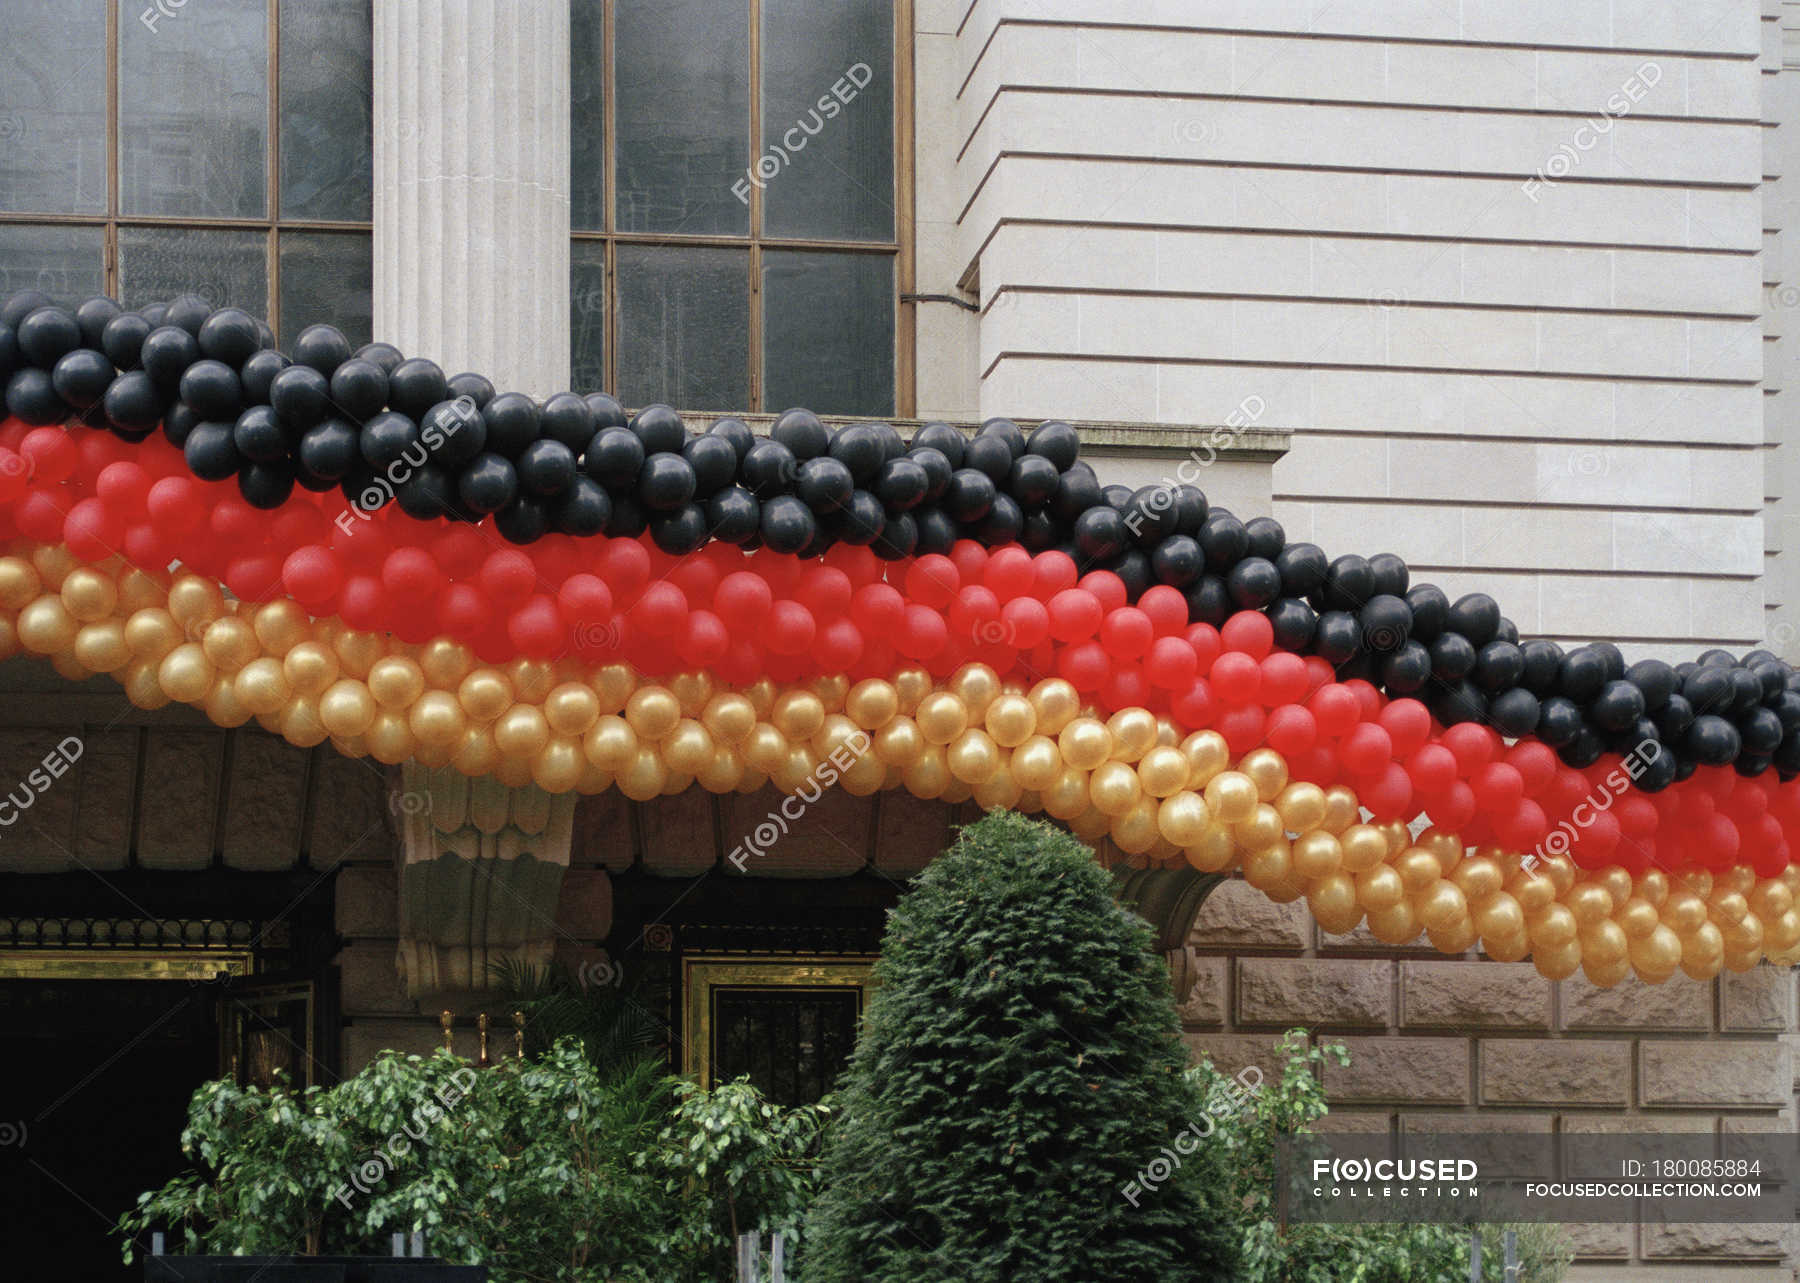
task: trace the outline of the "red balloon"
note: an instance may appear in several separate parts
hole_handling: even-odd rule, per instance
[[[1151,683],[1164,690],[1181,690],[1191,686],[1197,674],[1198,665],[1194,650],[1183,636],[1162,636],[1153,643],[1145,661],[1145,672]]]
[[[875,581],[879,578],[885,565],[870,548],[839,543],[828,550],[822,560],[825,565],[842,571],[849,577],[854,587],[859,587]]]
[[[727,627],[734,630],[752,630],[758,628],[773,606],[774,596],[769,584],[760,574],[745,569],[724,576],[715,590],[712,598],[714,610]]]
[[[669,570],[665,578],[680,589],[689,602],[702,602],[711,601],[723,576],[715,563],[703,557],[689,557],[682,560]],[[562,576],[549,579],[554,583],[561,582]]]
[[[993,636],[999,627],[1000,613],[999,601],[993,592],[984,585],[963,585],[947,613],[952,635],[969,640]]]
[[[509,616],[507,623],[507,636],[517,650],[528,657],[543,659],[553,658],[565,651],[570,640],[565,623],[552,598],[542,593],[533,596]]]
[[[566,620],[573,624],[590,624],[609,619],[614,609],[613,594],[607,584],[595,574],[579,573],[567,577],[558,589],[557,600],[558,608]]]
[[[863,636],[854,623],[846,618],[837,618],[825,624],[819,631],[815,646],[815,650],[822,672],[835,674],[849,672],[858,662],[864,651]]]
[[[1313,748],[1288,761],[1290,776],[1296,780],[1317,784],[1322,787],[1330,787],[1338,781],[1341,775],[1340,766],[1335,754],[1327,744],[1316,744]]]
[[[1512,814],[1524,799],[1523,777],[1516,767],[1502,762],[1492,762],[1476,770],[1470,781],[1479,808],[1494,817]]]
[[[1601,868],[1611,863],[1612,854],[1619,844],[1621,835],[1618,820],[1608,811],[1596,811],[1585,826],[1578,827],[1570,852],[1571,857],[1578,866],[1589,869]],[[1722,816],[1715,819],[1725,820]]]
[[[344,584],[344,570],[335,555],[326,546],[315,544],[302,547],[289,554],[282,565],[281,578],[286,594],[316,615],[330,612],[322,609],[334,601]]]
[[[1441,737],[1441,741],[1456,756],[1460,772],[1470,776],[1481,766],[1494,759],[1500,747],[1500,737],[1492,729],[1473,722],[1464,722],[1447,728]]]
[[[1225,649],[1245,652],[1259,660],[1270,653],[1273,643],[1273,628],[1267,616],[1257,611],[1239,611],[1228,617],[1220,630]]]
[[[241,602],[260,602],[270,599],[280,586],[281,561],[273,555],[252,555],[235,558],[229,565],[224,578],[225,585]]]
[[[1084,589],[1076,588],[1059,591],[1048,602],[1051,636],[1060,643],[1070,644],[1086,641],[1098,632],[1105,616],[1104,608],[1098,598]]]
[[[1495,823],[1496,836],[1507,848],[1521,853],[1533,851],[1544,839],[1549,830],[1548,821],[1541,807],[1528,799],[1516,805],[1510,814],[1498,818]],[[1471,790],[1471,803],[1473,806],[1473,794]]]
[[[1185,637],[1195,651],[1197,663],[1197,672],[1204,676],[1210,672],[1215,661],[1222,652],[1223,644],[1219,633],[1212,625],[1197,622],[1186,629]]]
[[[973,539],[959,539],[953,544],[949,557],[956,565],[962,583],[981,582],[989,554],[985,547]]]
[[[1261,670],[1257,660],[1240,651],[1225,651],[1212,665],[1210,676],[1214,688],[1222,702],[1228,706],[1244,706],[1256,701],[1260,693]]]
[[[1345,685],[1333,682],[1321,687],[1307,703],[1317,721],[1320,735],[1329,738],[1341,738],[1361,719],[1361,707],[1354,693]]]
[[[1554,778],[1558,763],[1554,750],[1539,741],[1520,741],[1507,751],[1506,760],[1519,770],[1524,783],[1525,795],[1534,798],[1541,795]]]
[[[717,675],[727,683],[736,686],[748,686],[763,677],[763,656],[760,648],[747,638],[733,641],[725,657],[718,662],[715,668]]]
[[[796,601],[784,600],[775,603],[769,614],[765,644],[773,654],[788,656],[802,655],[811,647],[817,632],[816,622],[808,608]]]
[[[522,605],[532,594],[537,585],[537,569],[530,557],[521,550],[508,548],[495,551],[487,556],[478,574],[478,582],[482,591],[497,609],[509,612]]]
[[[459,640],[470,641],[491,625],[493,613],[489,604],[476,587],[467,583],[452,583],[439,599],[437,614],[438,623],[444,632]]]
[[[1088,641],[1065,647],[1059,659],[1059,675],[1072,684],[1081,693],[1091,693],[1100,689],[1113,665],[1112,660],[1098,642]]]
[[[1147,653],[1154,636],[1154,629],[1149,616],[1134,607],[1124,606],[1108,612],[1100,627],[1100,640],[1107,653],[1117,659],[1128,660],[1136,659]]]
[[[1311,750],[1317,741],[1316,721],[1310,712],[1297,704],[1289,703],[1276,708],[1269,714],[1266,733],[1268,744],[1291,763],[1297,757]]]
[[[1225,739],[1234,757],[1241,755],[1263,743],[1267,718],[1264,710],[1255,704],[1225,708],[1216,718],[1215,728]]]
[[[1018,545],[1010,545],[994,550],[983,569],[981,582],[1003,602],[1030,594],[1036,582],[1036,574],[1031,555]],[[921,563],[928,558],[920,558]]]
[[[1376,723],[1365,722],[1356,726],[1343,740],[1339,750],[1341,759],[1349,770],[1361,777],[1384,771],[1393,759],[1393,746],[1389,733]]]
[[[71,508],[62,524],[62,540],[73,555],[86,562],[100,562],[115,554],[123,538],[123,523],[112,514],[101,499],[92,498],[79,501]]]
[[[1436,797],[1441,795],[1457,781],[1458,776],[1456,759],[1451,751],[1440,744],[1426,744],[1406,759],[1405,765],[1416,792],[1422,796]]]
[[[1619,820],[1622,833],[1628,838],[1636,840],[1646,839],[1653,835],[1661,824],[1661,814],[1647,796],[1635,793],[1629,793],[1615,800],[1613,810]]]
[[[1209,682],[1204,679],[1197,679],[1188,690],[1174,699],[1171,705],[1172,716],[1182,725],[1192,730],[1211,726],[1218,713],[1218,704]]]
[[[1384,698],[1372,684],[1359,678],[1349,680],[1343,683],[1355,697],[1358,703],[1360,720],[1373,721],[1379,714],[1385,702]]]
[[[391,596],[402,602],[419,603],[442,591],[444,584],[443,574],[430,554],[420,548],[400,548],[389,554],[382,565],[381,576],[384,587]]]
[[[1426,743],[1431,731],[1431,717],[1424,704],[1415,699],[1403,698],[1391,701],[1377,716],[1377,721],[1388,733],[1393,743],[1395,757],[1400,758],[1408,757]]]
[[[1457,780],[1440,798],[1432,800],[1426,807],[1427,814],[1435,826],[1454,832],[1464,830],[1476,814],[1476,804],[1473,792],[1467,783]]]
[[[905,593],[919,604],[936,609],[944,608],[956,597],[963,583],[956,564],[947,557],[936,554],[929,554],[918,558],[905,570]]]
[[[266,530],[262,513],[237,496],[229,495],[215,499],[207,522],[213,535],[233,546],[262,539]]]
[[[1046,551],[1036,555],[1034,559],[1034,576],[1033,595],[1047,603],[1059,592],[1075,587],[1080,576],[1073,560],[1067,554],[1057,551]]]
[[[1115,710],[1145,706],[1150,698],[1151,690],[1150,684],[1142,672],[1134,665],[1115,665],[1101,689],[1101,701],[1105,707]]]
[[[80,452],[74,440],[68,432],[58,427],[37,427],[24,436],[18,451],[29,462],[32,480],[39,485],[54,484],[68,479],[72,474],[80,458]]]
[[[146,496],[146,504],[150,520],[166,535],[179,535],[197,526],[206,516],[206,501],[202,484],[191,476],[165,477],[155,482]]]
[[[1092,593],[1099,601],[1103,611],[1108,613],[1126,606],[1128,597],[1124,583],[1115,573],[1095,569],[1078,580],[1078,586]]]
[[[622,538],[608,539],[599,559],[598,573],[609,585],[617,601],[629,601],[648,582],[651,562],[648,550],[636,540]]]
[[[629,616],[634,634],[640,632],[649,639],[663,639],[675,636],[685,621],[688,611],[688,604],[681,590],[667,581],[661,581],[647,586],[630,610]]]
[[[122,515],[135,516],[144,511],[152,479],[147,471],[136,462],[120,461],[108,465],[96,476],[95,495],[106,503],[109,509]],[[4,459],[0,457],[0,480],[5,477]],[[307,505],[297,510],[316,511]]]
[[[1188,626],[1188,607],[1185,597],[1176,589],[1167,585],[1155,585],[1144,591],[1136,604],[1137,608],[1150,617],[1157,638],[1178,635]]]
[[[725,655],[730,645],[730,632],[719,616],[705,610],[693,610],[688,616],[677,648],[684,664],[696,669],[708,669]]]
[[[0,448],[0,503],[9,502],[24,493],[29,482],[30,465],[27,460],[11,449]]]
[[[795,600],[806,606],[818,620],[839,619],[847,615],[850,609],[854,588],[848,573],[831,566],[821,565],[810,569],[795,590]]]
[[[1269,705],[1298,703],[1307,693],[1308,676],[1304,660],[1299,656],[1286,652],[1272,652],[1260,661],[1261,676],[1260,697],[1264,703]]]
[[[907,615],[907,603],[898,590],[885,583],[871,583],[856,590],[853,596],[850,611],[851,618],[866,638],[878,637],[889,638],[899,629]]]
[[[381,624],[385,614],[386,600],[379,579],[369,574],[357,574],[349,577],[343,585],[337,614],[353,628],[366,631],[382,631]]]
[[[1001,609],[1002,632],[994,638],[999,644],[1018,650],[1028,650],[1042,642],[1049,636],[1050,618],[1047,608],[1033,597],[1019,596],[1007,602]],[[976,634],[974,640],[981,641],[980,635]]]
[[[908,658],[921,661],[929,659],[941,652],[948,641],[948,629],[943,616],[928,608],[920,605],[905,606],[903,618],[894,643],[895,649]]]
[[[1359,798],[1375,819],[1384,821],[1408,818],[1412,802],[1412,784],[1405,770],[1396,763],[1390,761],[1381,771],[1377,780],[1361,789]],[[1366,725],[1358,730],[1376,729]]]
[[[1308,676],[1307,694],[1309,698],[1316,691],[1335,682],[1335,671],[1329,662],[1317,655],[1304,657]]]

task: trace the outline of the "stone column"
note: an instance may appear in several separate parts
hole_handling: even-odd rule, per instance
[[[486,375],[503,391],[523,391],[542,398],[567,387],[569,375],[570,0],[375,0],[373,21],[374,335],[412,356],[429,357],[450,373],[470,370]]]
[[[567,387],[569,375],[570,0],[374,0],[374,334],[410,356],[429,357],[451,374],[466,370],[486,375],[502,391],[523,391],[541,399]],[[399,822],[398,961],[409,998],[421,1001],[473,996],[494,987],[490,964],[506,959],[535,965],[549,959],[562,874],[569,864],[573,796],[551,797],[532,786],[516,789],[407,764],[390,775],[390,804]]]

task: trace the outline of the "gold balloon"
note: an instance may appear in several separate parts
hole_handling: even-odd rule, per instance
[[[1276,886],[1287,880],[1292,874],[1291,852],[1286,841],[1280,841],[1267,846],[1248,850],[1243,859],[1243,870],[1246,881],[1260,890]]]
[[[625,719],[615,714],[608,714],[599,718],[586,734],[583,741],[584,754],[593,765],[600,769],[615,773],[625,770],[635,758],[639,747],[638,737]]]
[[[1766,922],[1779,918],[1794,906],[1794,896],[1784,884],[1776,880],[1760,880],[1748,895],[1748,902],[1752,911]]]
[[[1077,769],[1090,771],[1107,761],[1112,752],[1113,736],[1104,724],[1093,718],[1079,717],[1068,722],[1058,736],[1058,746],[1065,763]]]
[[[1354,930],[1363,917],[1362,904],[1356,899],[1356,880],[1347,873],[1327,873],[1315,880],[1306,895],[1306,901],[1321,929],[1337,936]]]
[[[185,573],[177,576],[169,588],[167,599],[167,609],[189,639],[198,637],[198,626],[217,618],[224,610],[223,598],[218,585],[198,575]]]
[[[1250,778],[1257,788],[1259,797],[1263,802],[1272,802],[1287,786],[1289,779],[1287,765],[1280,755],[1271,749],[1259,748],[1247,753],[1236,768]]]
[[[889,766],[873,753],[864,753],[856,758],[849,768],[841,774],[839,786],[854,796],[864,797],[870,796],[888,786]]]
[[[1551,980],[1565,979],[1573,975],[1581,964],[1581,953],[1579,943],[1572,939],[1554,946],[1538,945],[1533,949],[1531,960],[1540,974]]]
[[[1643,899],[1633,896],[1618,907],[1614,917],[1629,938],[1635,941],[1648,936],[1661,924],[1655,908]]]
[[[716,691],[716,683],[710,674],[703,672],[686,672],[673,675],[667,679],[667,685],[680,704],[685,717],[697,719]]]
[[[1526,915],[1518,900],[1508,893],[1502,891],[1472,902],[1471,917],[1476,929],[1485,940],[1508,939],[1526,934]]]
[[[1467,918],[1463,917],[1447,925],[1436,928],[1427,927],[1426,933],[1433,947],[1440,953],[1448,955],[1457,955],[1465,953],[1475,946],[1478,934]]]
[[[1405,884],[1407,895],[1418,895],[1432,887],[1444,876],[1444,870],[1437,857],[1422,847],[1408,847],[1393,859],[1394,870]]]
[[[1419,920],[1427,930],[1446,932],[1469,919],[1469,906],[1462,890],[1452,882],[1443,880],[1428,888],[1421,894],[1415,894],[1414,901]]]
[[[61,585],[60,597],[64,606],[75,619],[88,623],[104,619],[112,614],[117,603],[117,590],[113,581],[105,575],[86,566],[70,572]]]
[[[1522,927],[1516,932],[1509,935],[1483,935],[1481,939],[1482,948],[1491,959],[1501,962],[1516,962],[1524,960],[1531,951],[1531,942]]]
[[[735,788],[743,773],[743,763],[741,758],[732,748],[716,746],[711,760],[695,773],[697,782],[704,788],[713,793],[726,793]]]
[[[424,689],[424,677],[417,663],[407,657],[389,656],[375,661],[369,668],[367,682],[370,692],[384,709],[395,710],[406,708],[422,694]]]
[[[126,639],[123,625],[115,620],[107,620],[86,625],[77,632],[73,644],[75,657],[85,668],[94,672],[111,673],[125,666],[133,656]]]
[[[1730,925],[1720,924],[1728,954],[1734,952],[1761,951],[1764,942],[1765,932],[1761,921],[1754,913],[1747,913],[1744,918]]]
[[[514,758],[529,762],[536,758],[550,738],[550,728],[540,708],[529,704],[516,704],[494,723],[494,738],[496,746],[503,758]]]
[[[332,640],[332,646],[346,675],[366,679],[375,665],[386,653],[386,643],[381,635],[355,630],[346,630],[337,634]]]
[[[1037,715],[1031,703],[1022,696],[1014,694],[1001,694],[988,705],[984,720],[987,732],[1001,748],[1014,748],[1023,743],[1036,732]]]
[[[202,699],[212,687],[216,672],[197,643],[189,642],[181,645],[164,657],[158,669],[158,679],[171,699],[181,702],[193,703]]]
[[[642,741],[660,740],[672,730],[681,717],[680,705],[671,692],[660,686],[645,686],[634,692],[626,702],[625,717]]]
[[[17,612],[42,593],[42,581],[35,567],[27,560],[14,556],[0,557],[0,607]]]
[[[158,663],[142,659],[132,661],[117,675],[129,701],[138,708],[153,710],[167,706],[171,701],[158,680],[157,673]]]
[[[1708,900],[1707,905],[1710,918],[1723,928],[1727,924],[1741,921],[1749,912],[1748,899],[1743,894],[1734,890],[1718,890]]]
[[[1576,941],[1579,930],[1579,925],[1573,913],[1565,906],[1559,903],[1554,903],[1535,913],[1526,913],[1526,930],[1532,941],[1535,949],[1555,949]]]
[[[78,621],[72,616],[59,597],[43,596],[34,600],[20,611],[16,625],[19,640],[24,648],[37,654],[48,655],[64,650],[71,645],[79,627]]]
[[[1675,889],[1669,893],[1660,909],[1661,920],[1680,936],[1685,938],[1707,921],[1707,904],[1699,896],[1686,889]]]
[[[317,696],[338,679],[341,667],[334,651],[317,642],[303,642],[292,647],[282,660],[283,673],[292,693],[298,696]]]
[[[1703,980],[1717,975],[1724,962],[1725,947],[1722,933],[1713,923],[1704,922],[1690,932],[1680,934],[1682,949],[1681,970],[1691,978]]]
[[[1485,856],[1464,858],[1448,874],[1472,904],[1480,903],[1502,892],[1505,880],[1498,862]]]
[[[1255,785],[1247,776],[1235,771],[1226,771],[1214,776],[1204,787],[1204,798],[1211,813],[1223,824],[1235,824],[1247,819],[1254,813],[1258,803],[1258,793]]]
[[[465,775],[476,776],[489,774],[499,764],[500,756],[494,741],[491,729],[483,725],[467,726],[451,760],[457,769]]]
[[[1122,762],[1136,762],[1157,745],[1158,729],[1155,716],[1143,708],[1124,708],[1115,712],[1106,724],[1112,738],[1111,757]]]
[[[1089,790],[1095,807],[1109,818],[1122,815],[1137,803],[1142,795],[1142,788],[1136,772],[1126,763],[1119,761],[1106,761],[1092,771],[1089,782]]]
[[[279,713],[279,733],[290,743],[300,747],[311,747],[323,742],[329,736],[319,719],[316,699],[310,695],[296,695],[287,702]]]
[[[1184,789],[1162,800],[1157,813],[1157,825],[1160,835],[1175,846],[1184,848],[1199,842],[1212,818],[1202,798],[1192,791]]]
[[[1039,792],[1050,787],[1062,770],[1062,758],[1056,743],[1046,735],[1039,734],[1029,738],[1013,750],[1010,761],[1010,769],[1023,790]]]
[[[916,797],[927,800],[941,797],[954,781],[945,762],[944,752],[941,746],[928,745],[916,760],[905,767],[903,778],[905,788]]]
[[[1289,832],[1303,834],[1321,827],[1326,815],[1327,804],[1325,791],[1316,784],[1304,782],[1294,782],[1287,785],[1274,800],[1274,805]]]
[[[1614,904],[1621,904],[1632,895],[1633,881],[1630,873],[1620,866],[1613,865],[1589,875],[1589,879],[1606,891]]]
[[[1549,855],[1540,860],[1537,869],[1550,879],[1559,897],[1566,893],[1576,882],[1578,871],[1571,861],[1565,856]]]
[[[1001,683],[993,669],[984,664],[972,663],[964,666],[953,675],[947,686],[948,692],[958,698],[966,710],[966,717],[972,721],[983,719],[989,705],[1001,692]]]
[[[1367,914],[1368,931],[1377,939],[1388,944],[1404,944],[1416,939],[1422,929],[1416,914],[1409,901],[1402,899],[1382,909],[1369,908]]]
[[[868,734],[842,713],[827,713],[821,729],[810,739],[812,751],[822,761],[838,754],[841,761],[866,753],[872,748],[872,740]]]
[[[1152,749],[1139,760],[1137,770],[1145,792],[1156,798],[1166,798],[1185,788],[1188,775],[1187,759],[1176,748],[1159,746]]]
[[[1003,761],[984,779],[975,785],[974,800],[985,810],[1012,810],[1020,800],[1021,788]]]
[[[887,765],[903,768],[917,761],[928,745],[917,723],[909,716],[899,715],[889,721],[876,732],[872,741],[874,755]]]
[[[772,775],[781,769],[788,759],[792,748],[788,740],[773,725],[760,721],[749,737],[744,741],[741,750],[748,766]]]
[[[1753,870],[1743,865],[1736,865],[1715,874],[1715,888],[1720,887],[1748,896],[1757,881]]]
[[[637,683],[635,672],[626,664],[611,664],[602,667],[593,675],[592,684],[599,700],[602,714],[622,712]]]
[[[552,794],[573,791],[587,763],[579,745],[573,738],[557,737],[546,744],[535,759],[532,769],[532,780],[540,788]]]
[[[845,697],[844,712],[863,730],[874,731],[900,715],[900,703],[898,691],[892,683],[872,678],[855,683]]]
[[[1584,957],[1581,966],[1589,982],[1599,988],[1611,988],[1625,979],[1630,973],[1630,965],[1627,959],[1601,960]]]
[[[770,722],[792,742],[809,740],[822,728],[826,714],[823,702],[810,691],[789,691],[778,697],[773,706]]]
[[[238,702],[231,680],[227,678],[222,678],[214,682],[213,687],[201,701],[200,707],[210,721],[219,727],[232,728],[243,725],[250,720],[251,713]]]
[[[1329,833],[1316,830],[1301,834],[1292,844],[1294,870],[1297,875],[1312,881],[1336,875],[1343,866],[1343,853],[1339,840]]]
[[[532,761],[528,759],[501,757],[491,773],[492,777],[501,784],[510,789],[521,789],[531,784]]]
[[[93,675],[92,671],[83,666],[70,650],[62,650],[48,657],[54,671],[67,680],[79,682],[84,681]]]
[[[914,715],[915,720],[927,742],[936,746],[948,745],[965,731],[969,724],[969,710],[960,698],[946,691],[931,693],[921,700]]]
[[[1067,822],[1090,807],[1089,772],[1064,766],[1050,785],[1040,790],[1045,812],[1055,818]]]
[[[1110,833],[1112,818],[1095,809],[1090,809],[1077,816],[1069,822],[1071,832],[1091,845],[1098,843]]]
[[[250,624],[235,616],[224,616],[206,627],[202,641],[202,647],[208,659],[221,672],[234,673],[260,654],[260,645]]]
[[[899,713],[906,715],[913,715],[920,701],[935,688],[934,678],[925,670],[916,666],[897,670],[893,679],[899,702]]]
[[[506,671],[519,700],[529,702],[538,703],[556,683],[555,665],[540,659],[520,658],[512,661],[507,667]]]
[[[1080,711],[1080,698],[1074,687],[1062,678],[1051,678],[1035,683],[1028,697],[1037,717],[1037,732],[1046,736],[1057,736]]]
[[[1659,869],[1654,869],[1637,878],[1636,893],[1651,904],[1660,910],[1671,889],[1667,874]]]
[[[544,698],[544,714],[554,733],[560,736],[581,737],[592,726],[599,716],[599,700],[590,686],[577,682],[565,682],[552,689]]]
[[[427,642],[419,649],[418,662],[427,682],[432,686],[447,690],[456,688],[473,667],[473,657],[465,646],[447,638],[438,637]]]
[[[1365,909],[1372,911],[1387,909],[1399,904],[1405,899],[1405,888],[1399,874],[1389,866],[1381,865],[1356,874],[1358,899]]]
[[[757,725],[756,711],[750,701],[741,694],[722,692],[713,696],[702,711],[700,720],[717,743],[724,745],[739,745]]]
[[[1215,776],[1226,769],[1230,763],[1230,750],[1224,738],[1216,731],[1200,731],[1187,736],[1178,747],[1188,765],[1187,788],[1201,790]]]
[[[1651,976],[1668,977],[1679,967],[1682,957],[1682,945],[1680,937],[1670,928],[1658,923],[1651,931],[1630,941],[1629,956],[1632,967],[1647,978]]]
[[[683,718],[661,744],[663,759],[673,771],[698,775],[715,756],[715,746],[711,736],[699,721]]]
[[[968,730],[946,748],[946,763],[954,777],[974,787],[990,777],[1000,766],[1001,754],[997,745],[983,730]]]
[[[1183,853],[1188,865],[1201,872],[1221,872],[1231,867],[1237,856],[1236,844],[1229,829],[1220,824],[1214,823],[1206,826],[1198,841],[1185,847]]]
[[[1278,842],[1285,842],[1285,832],[1278,813],[1266,803],[1257,803],[1247,818],[1231,825],[1234,835],[1242,848],[1247,851],[1260,849]]]
[[[329,734],[338,737],[361,736],[368,732],[379,708],[369,689],[363,682],[347,678],[336,682],[319,697],[319,719]]]
[[[412,706],[407,715],[409,729],[422,746],[453,746],[460,743],[467,728],[467,719],[462,707],[455,697],[445,690],[426,691]]]
[[[641,746],[628,765],[618,776],[618,787],[630,800],[642,802],[661,795],[669,779],[669,773],[665,764],[651,746]]]
[[[811,690],[822,702],[828,715],[843,713],[850,685],[848,678],[840,674],[831,674],[817,677],[811,682]]]
[[[1359,874],[1386,862],[1388,851],[1386,839],[1379,830],[1370,825],[1356,824],[1343,829],[1338,835],[1345,869],[1350,873]]]
[[[1349,828],[1360,821],[1360,807],[1354,792],[1343,786],[1334,786],[1326,790],[1326,816],[1321,826],[1327,831],[1340,836]]]
[[[1557,890],[1555,884],[1548,876],[1535,872],[1528,872],[1509,879],[1506,885],[1506,890],[1517,899],[1527,914],[1533,914],[1557,901]]]

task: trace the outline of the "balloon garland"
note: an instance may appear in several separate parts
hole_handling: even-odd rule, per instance
[[[68,312],[31,293],[0,305],[0,365],[10,417],[0,432],[0,651],[42,654],[70,676],[112,673],[140,706],[186,701],[227,727],[255,720],[292,741],[395,762],[409,758],[557,791],[617,788],[639,800],[688,788],[801,790],[847,744],[863,744],[840,783],[1047,813],[1134,863],[1233,869],[1277,900],[1305,898],[1321,924],[1399,943],[1425,932],[1440,950],[1533,959],[1543,974],[1657,980],[1800,956],[1800,868],[1788,863],[1800,821],[1800,676],[1767,652],[1625,666],[1617,647],[1524,641],[1485,594],[1452,601],[1393,556],[1329,558],[1264,517],[1242,522],[1190,486],[1100,487],[1069,424],[990,421],[973,438],[936,423],[906,442],[887,424],[830,430],[808,411],[788,411],[762,440],[734,418],[694,436],[672,410],[565,393],[537,402],[314,326],[284,355],[254,318],[188,298],[131,312],[98,298]]]

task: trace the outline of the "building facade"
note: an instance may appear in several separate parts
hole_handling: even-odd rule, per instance
[[[693,424],[733,412],[760,426],[787,405],[894,422],[1069,419],[1105,481],[1144,485],[1176,472],[1243,516],[1266,514],[1328,550],[1392,551],[1450,592],[1491,591],[1526,634],[1683,658],[1713,644],[1800,657],[1793,535],[1793,256],[1794,6],[1733,1],[1473,6],[1025,0],[374,0],[37,0],[21,7],[0,57],[0,294],[35,286],[67,301],[109,292],[130,306],[188,291],[266,316],[284,340],[320,320],[541,397],[564,388],[674,404]],[[778,795],[523,799],[168,709],[137,709],[104,677],[74,685],[40,660],[0,666],[0,780],[23,779],[73,735],[77,760],[0,824],[8,1054],[82,1083],[69,1102],[18,1121],[24,1150],[70,1185],[68,1233],[94,1232],[93,1206],[154,1176],[83,1163],[127,1075],[157,1084],[149,1128],[210,1073],[272,1061],[318,1077],[356,1069],[382,1048],[458,1047],[508,1038],[487,964],[557,958],[593,986],[642,982],[687,1066],[710,1065],[715,1024],[825,1048],[832,1005],[730,1005],[727,990],[856,987],[890,899],[974,805],[830,794],[746,869],[731,860]],[[1173,962],[1190,1041],[1235,1072],[1297,1024],[1350,1045],[1353,1063],[1327,1080],[1340,1128],[1793,1130],[1796,991],[1785,967],[1658,986],[1545,980],[1529,965],[1337,935],[1234,879],[1210,895]],[[1579,1277],[1791,1281],[1798,1247],[1790,1226],[1578,1228]],[[439,866],[447,842],[475,852],[496,892],[475,896]]]

